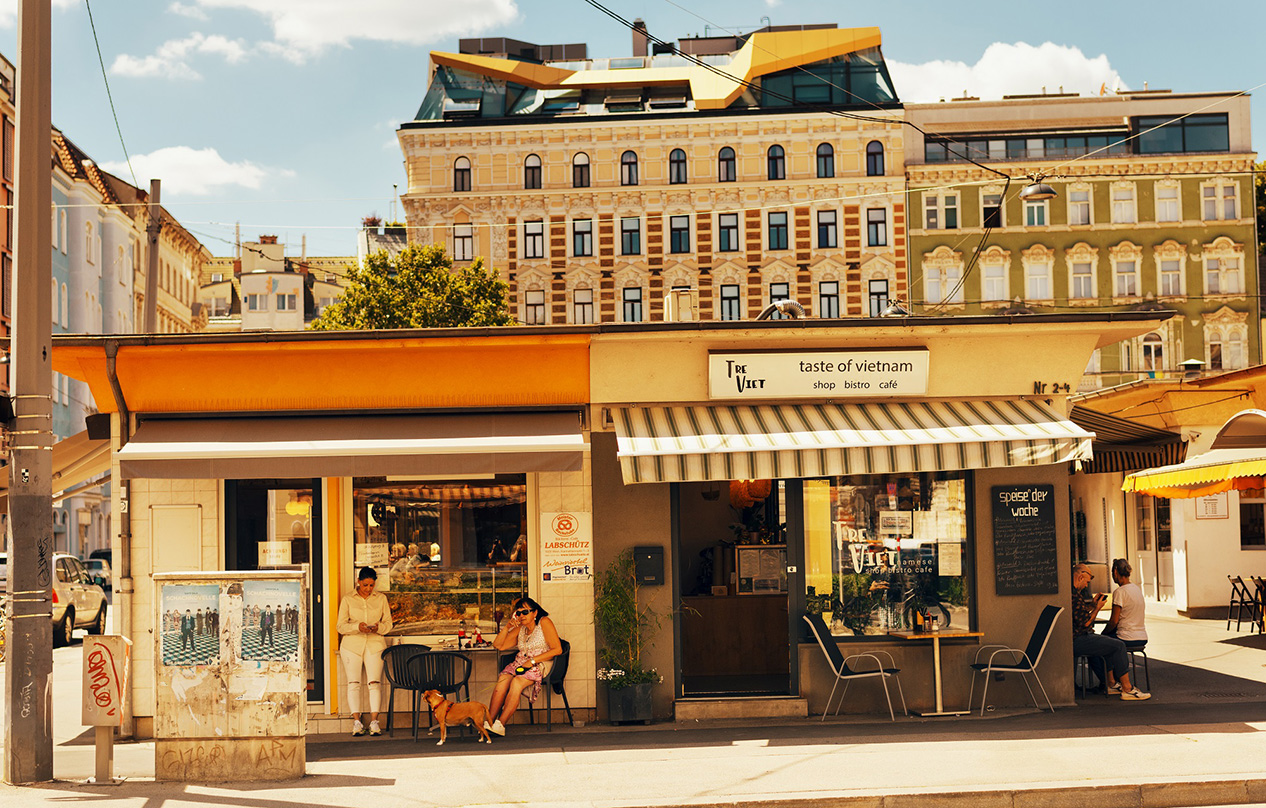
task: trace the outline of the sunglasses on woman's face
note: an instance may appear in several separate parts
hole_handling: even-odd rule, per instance
[[[515,616],[526,616],[530,614],[532,610],[526,609],[520,609],[515,612]]]

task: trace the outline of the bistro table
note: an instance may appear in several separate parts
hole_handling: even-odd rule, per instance
[[[935,711],[927,712],[915,712],[922,716],[934,716],[965,715],[970,713],[970,707],[966,710],[948,711],[944,709],[941,665],[940,638],[955,638],[982,637],[984,632],[967,631],[947,628],[934,631],[926,631],[917,633],[909,630],[891,630],[888,635],[903,639],[917,641],[931,639],[933,648],[933,657],[935,681]]]

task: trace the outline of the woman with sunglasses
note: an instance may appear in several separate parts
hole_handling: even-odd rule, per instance
[[[528,699],[533,703],[539,695],[548,668],[542,665],[562,653],[562,647],[555,627],[547,612],[534,600],[524,597],[515,602],[511,616],[492,643],[497,650],[517,649],[516,658],[503,669],[494,688],[489,705],[489,715],[496,717],[491,725],[484,724],[488,730],[499,735],[505,735],[505,726],[517,709],[523,692],[529,688]]]

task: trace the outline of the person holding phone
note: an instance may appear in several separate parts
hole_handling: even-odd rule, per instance
[[[1125,643],[1115,637],[1094,633],[1094,622],[1106,599],[1106,594],[1099,593],[1091,597],[1087,589],[1094,576],[1083,562],[1073,566],[1073,650],[1075,656],[1087,656],[1101,688],[1107,679],[1105,667],[1109,668],[1120,688],[1109,691],[1121,695],[1123,700],[1145,700],[1150,698],[1150,694],[1141,691],[1132,684],[1128,671],[1129,665]]]
[[[377,574],[373,568],[367,566],[360,569],[355,591],[344,596],[340,603],[337,621],[337,630],[341,637],[339,649],[347,682],[348,705],[354,719],[352,736],[365,736],[366,730],[362,722],[361,695],[362,673],[367,673],[370,708],[369,734],[376,736],[382,734],[378,722],[381,700],[381,680],[384,665],[382,655],[387,646],[385,636],[393,627],[388,602],[385,595],[375,591]]]
[[[555,627],[547,612],[533,599],[525,597],[515,601],[511,616],[491,644],[498,650],[518,649],[515,658],[500,673],[489,703],[489,715],[495,718],[490,726],[485,720],[485,728],[498,735],[505,735],[505,726],[517,709],[523,692],[530,687],[528,697],[533,703],[541,692],[542,684],[548,669],[542,665],[562,653],[562,647]]]

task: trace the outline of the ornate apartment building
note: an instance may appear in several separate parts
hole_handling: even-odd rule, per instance
[[[1173,309],[1178,313],[1153,333],[1097,350],[1081,385],[1088,390],[1143,378],[1174,377],[1201,368],[1211,371],[1241,368],[1261,362],[1259,289],[1248,96],[1237,93],[1174,94],[1162,90],[1093,97],[1058,95],[1015,97],[985,103],[971,99],[906,106],[907,118],[922,131],[907,131],[905,163],[909,179],[911,287],[915,313],[981,314],[1006,310],[1044,312],[1102,310]],[[965,156],[1014,178],[1041,172],[1059,195],[1053,199],[1025,201],[1018,194],[1028,180],[1013,181],[1004,200],[1002,178],[968,161]]]
[[[508,280],[515,317],[526,324],[753,318],[775,299],[797,300],[812,317],[877,315],[891,300],[908,298],[903,112],[883,61],[877,28],[772,27],[746,36],[682,39],[676,48],[703,61],[704,67],[677,53],[647,53],[647,39],[634,32],[632,57],[588,58],[586,45],[539,46],[507,39],[462,40],[459,54],[432,52],[429,90],[415,119],[398,131],[407,169],[408,190],[402,197],[411,241],[443,244],[458,263],[482,256]]]

